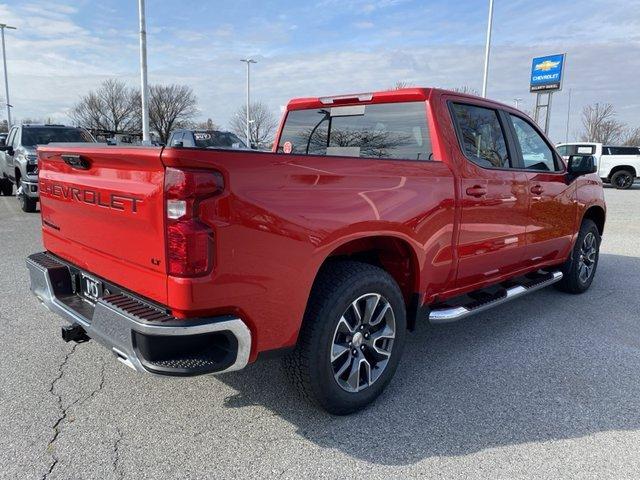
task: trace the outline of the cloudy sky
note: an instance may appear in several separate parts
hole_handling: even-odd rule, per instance
[[[245,70],[239,59],[250,54],[260,62],[253,69],[253,98],[263,100],[277,115],[290,97],[325,95],[386,89],[399,80],[422,86],[457,87],[464,85],[481,90],[488,0],[378,0],[273,0],[269,1],[147,0],[149,79],[152,83],[183,83],[192,86],[199,100],[202,120],[208,117],[225,126],[245,97]],[[640,126],[640,0],[495,0],[493,45],[490,70],[489,97],[513,104],[513,98],[522,98],[521,108],[533,110],[534,95],[528,92],[528,74],[533,56],[568,52],[564,90],[554,96],[552,134],[554,141],[564,140],[569,92],[572,88],[571,135],[579,130],[581,107],[589,102],[609,102],[615,105],[620,120]],[[15,117],[67,121],[66,112],[79,97],[108,77],[118,77],[134,86],[138,81],[137,1],[133,0],[11,1],[0,4],[0,21],[19,28],[6,34],[11,96]]]

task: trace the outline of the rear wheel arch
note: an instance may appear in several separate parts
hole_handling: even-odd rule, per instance
[[[381,268],[391,275],[399,286],[408,305],[415,293],[419,291],[420,268],[416,252],[409,242],[401,238],[391,235],[374,235],[351,240],[335,248],[327,256],[318,270],[318,272],[329,262],[334,262],[344,260],[350,260],[373,265]]]
[[[617,165],[611,169],[608,176],[609,181],[613,175],[619,171],[628,171],[635,177],[637,177],[637,171],[633,166],[629,165]]]

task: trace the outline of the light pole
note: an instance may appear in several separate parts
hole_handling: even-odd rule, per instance
[[[572,90],[570,87],[569,91],[568,100],[567,118],[566,122],[565,143],[568,143],[569,133],[570,120],[571,106],[571,100]]]
[[[11,116],[11,106],[9,97],[9,93],[8,78],[6,57],[5,40],[5,29],[11,29],[15,30],[17,28],[6,24],[0,24],[1,38],[3,59],[4,73],[5,91],[6,99],[7,117],[7,121],[8,129],[10,129],[12,125]]]
[[[148,92],[147,63],[146,29],[145,10],[145,4],[144,0],[138,0],[139,12],[140,61],[141,79],[142,128],[143,132],[143,144],[150,144],[149,115]]]
[[[493,6],[493,0],[489,0],[489,10],[486,39],[485,52],[484,72],[483,76],[482,97],[486,98],[487,90],[488,75],[489,63],[490,52],[491,38],[492,28]]]
[[[247,147],[251,149],[250,132],[250,78],[250,65],[258,62],[250,58],[249,58],[239,60],[247,64],[247,80],[246,103],[246,139]]]

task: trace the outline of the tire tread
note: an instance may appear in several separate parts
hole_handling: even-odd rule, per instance
[[[570,256],[562,267],[563,277],[561,281],[556,284],[557,288],[567,293],[578,294],[584,293],[590,286],[596,271],[594,271],[590,280],[589,284],[585,287],[579,284],[577,274],[577,251],[580,247],[584,238],[589,232],[593,232],[596,236],[596,240],[599,248],[601,240],[596,224],[590,219],[584,219],[581,225],[579,234],[573,249],[571,251]],[[596,269],[597,271],[597,262]]]
[[[314,391],[312,380],[309,374],[311,367],[313,353],[312,340],[317,337],[324,326],[320,314],[332,301],[337,291],[345,290],[353,286],[364,277],[371,276],[387,278],[399,289],[390,275],[384,270],[373,265],[354,261],[347,260],[343,261],[330,261],[322,267],[313,286],[300,331],[297,344],[293,351],[283,358],[283,364],[286,377],[304,399],[317,406],[337,414],[349,413],[353,410],[346,410],[338,403],[333,404],[321,403]]]

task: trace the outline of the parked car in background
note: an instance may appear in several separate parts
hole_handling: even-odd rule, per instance
[[[180,146],[184,147],[230,149],[241,149],[246,150],[248,146],[238,136],[231,132],[214,130],[201,130],[179,129],[172,132],[169,138],[167,145],[173,147]]]
[[[571,143],[561,143],[556,146],[559,153],[566,159],[571,155],[582,154],[592,155],[596,157],[598,168],[598,174],[604,182],[609,183],[617,189],[629,189],[640,174],[640,147],[632,146],[621,146],[603,145],[602,143],[584,142],[575,142]]]
[[[417,322],[450,323],[553,284],[570,293],[585,293],[595,277],[606,212],[602,187],[592,155],[573,155],[566,164],[536,124],[515,108],[485,99],[437,89],[414,88],[384,92],[291,100],[272,152],[202,148],[142,148],[95,146],[46,146],[38,150],[41,166],[43,252],[31,255],[27,261],[33,294],[70,324],[63,329],[63,340],[83,341],[91,338],[107,347],[122,363],[138,371],[162,375],[185,376],[237,370],[261,358],[283,354],[287,373],[303,395],[332,413],[345,414],[363,408],[380,394],[396,371],[407,333]],[[68,156],[84,159],[88,169],[66,162]]]
[[[23,211],[28,212],[35,212],[39,195],[38,190],[38,164],[36,150],[37,146],[52,143],[95,143],[95,139],[89,132],[82,128],[50,124],[24,124],[11,127],[5,145],[0,146],[0,191],[7,196],[13,194],[13,183],[17,189],[17,196]]]

